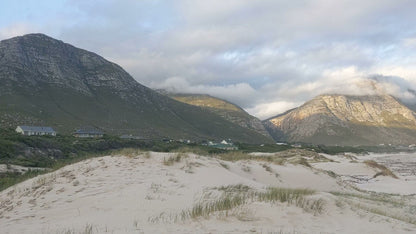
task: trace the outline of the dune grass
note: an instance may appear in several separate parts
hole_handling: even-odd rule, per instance
[[[313,190],[305,189],[298,189],[284,188],[270,187],[264,192],[257,192],[256,194],[258,201],[274,202],[278,201],[282,203],[287,202],[291,203],[307,195],[311,195],[315,193]]]
[[[184,146],[177,149],[171,151],[173,152],[180,153],[190,153],[198,155],[209,155],[209,147],[208,149],[201,146],[197,147],[193,146]]]
[[[230,152],[219,154],[217,154],[216,157],[222,160],[227,161],[232,161],[232,162],[236,161],[245,160],[253,160],[251,159],[261,160],[268,159],[268,157],[259,157],[248,154],[241,151],[228,151]]]
[[[58,234],[93,234],[94,232],[93,225],[91,224],[86,224],[84,228],[82,230],[78,230],[78,231],[74,229],[66,229],[55,232]]]
[[[163,165],[168,166],[172,166],[172,165],[181,161],[181,159],[187,157],[187,155],[183,153],[176,153],[176,154],[167,158],[164,158],[163,163]]]
[[[241,170],[247,173],[251,173],[251,167],[247,165],[242,165]]]
[[[234,208],[242,205],[246,203],[247,199],[246,194],[237,195],[233,195],[229,193],[225,194],[216,200],[206,203],[200,202],[194,205],[191,209],[182,211],[180,215],[182,220],[189,218],[207,217],[211,214],[218,211],[228,211]]]
[[[339,197],[350,198],[363,199],[369,201],[386,203],[391,204],[398,207],[401,207],[405,205],[404,201],[393,198],[393,197],[386,194],[374,193],[369,194],[357,193],[348,193],[332,191],[333,192],[329,192],[334,195]]]
[[[228,170],[230,169],[229,165],[225,163],[221,162],[218,163],[224,168]]]
[[[371,160],[367,160],[363,162],[370,167],[375,168],[379,170],[373,177],[374,178],[381,175],[382,176],[389,176],[393,178],[398,179],[398,177],[389,169],[385,166],[376,162],[377,161]]]
[[[309,151],[305,150],[295,150],[291,149],[293,150],[288,150],[279,152],[269,155],[264,155],[258,156],[249,154],[242,151],[232,151],[220,154],[216,154],[215,157],[222,160],[227,161],[236,162],[234,161],[248,160],[263,161],[261,162],[271,163],[279,165],[283,165],[287,163],[295,165],[302,165],[306,167],[311,168],[310,162],[327,162],[331,160],[314,152]]]
[[[303,166],[311,168],[312,167],[309,163],[308,160],[302,157],[298,157],[293,160],[289,162],[295,165],[303,165]]]
[[[243,185],[237,185],[235,186],[230,186],[217,188],[225,192],[217,199],[209,202],[198,202],[190,209],[181,212],[180,216],[184,218],[190,218],[207,217],[211,214],[218,211],[229,211],[234,208],[255,201],[259,202],[272,203],[278,202],[283,203],[287,203],[290,205],[294,205],[303,209],[308,212],[316,214],[322,213],[324,207],[324,203],[322,199],[314,200],[305,197],[314,194],[315,191],[307,189],[296,189],[272,187],[267,188],[266,191],[253,191],[250,187]]]
[[[122,155],[131,158],[141,155],[145,152],[138,148],[123,148],[121,149],[112,150],[110,153],[110,155],[114,156],[117,155]]]
[[[41,170],[28,170],[27,172],[23,174],[17,173],[7,172],[9,173],[4,173],[0,174],[0,191],[1,191],[18,183],[22,182],[26,180],[37,176],[43,174],[47,173],[49,171]]]
[[[412,224],[416,224],[415,213],[408,210],[413,206],[406,203],[402,196],[398,199],[394,197],[395,195],[386,194],[382,193],[372,193],[368,194],[364,193],[351,193],[333,192],[329,192],[332,194],[340,198],[336,202],[337,207],[343,207],[347,204],[354,210],[360,210],[374,214],[394,219],[408,223]]]
[[[270,187],[264,192],[256,192],[256,199],[259,201],[272,203],[277,202],[284,203],[286,202],[291,205],[294,205],[303,209],[308,212],[315,214],[319,214],[323,212],[324,206],[324,201],[321,199],[310,199],[305,196],[311,195],[315,193],[315,191],[307,189],[298,189],[284,188]]]
[[[251,190],[251,188],[249,186],[241,184],[237,184],[233,185],[229,185],[225,186],[215,187],[212,189],[228,193],[243,192],[247,192]]]
[[[351,206],[358,209],[378,215],[390,218],[404,222],[416,225],[416,219],[414,215],[411,215],[411,216],[393,212],[390,210],[382,207],[378,207],[372,206],[365,204],[348,200],[346,202]]]
[[[195,219],[201,217],[208,218],[214,214],[220,214],[226,217],[234,213],[235,208],[243,207],[245,205],[254,202],[273,203],[284,203],[301,208],[305,211],[316,215],[322,213],[324,209],[324,203],[323,199],[318,199],[308,198],[307,196],[315,194],[315,191],[307,189],[297,189],[272,187],[268,188],[264,191],[256,191],[250,187],[242,184],[237,184],[212,188],[213,190],[220,191],[220,195],[213,199],[203,200],[196,203],[190,208],[182,211],[178,214],[167,214],[163,213],[155,217],[149,218],[149,222],[155,223],[160,221],[165,222],[173,222],[184,221],[188,219]]]

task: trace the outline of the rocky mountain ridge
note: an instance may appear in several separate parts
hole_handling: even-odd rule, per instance
[[[242,127],[250,129],[255,131],[267,137],[271,137],[260,120],[257,118],[249,114],[240,107],[236,105],[225,100],[220,99],[209,95],[201,94],[187,94],[167,93],[168,96],[178,101],[206,109],[221,116],[222,117]]]
[[[351,144],[413,144],[416,140],[416,114],[393,97],[388,95],[362,96],[334,95],[321,95],[305,103],[305,104],[282,115],[268,119],[263,122],[273,137],[277,140],[284,140],[296,142],[306,142],[318,144],[338,144],[342,145]]]
[[[29,34],[24,36],[4,40],[0,42],[0,113],[0,128],[13,128],[17,125],[49,125],[54,127],[58,132],[67,134],[82,126],[93,126],[113,135],[131,134],[147,138],[200,139],[218,139],[230,138],[236,141],[249,142],[262,142],[271,140],[249,129],[237,125],[201,108],[179,102],[158,93],[140,84],[119,66],[94,53],[70,45],[42,34]]]

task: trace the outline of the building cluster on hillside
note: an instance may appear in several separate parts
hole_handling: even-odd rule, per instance
[[[238,147],[234,145],[232,141],[229,138],[227,142],[227,140],[222,140],[222,141],[218,143],[210,141],[207,144],[207,146],[219,149],[226,150],[238,150]]]
[[[23,135],[30,136],[43,136],[47,135],[52,136],[56,136],[57,132],[51,127],[47,126],[30,126],[22,125],[16,127],[15,131]],[[104,133],[101,131],[97,129],[90,127],[83,127],[85,128],[76,129],[74,133],[73,132],[73,136],[83,138],[96,138],[103,137]]]
[[[15,131],[23,135],[30,136],[46,136],[44,135],[52,136],[56,136],[57,132],[51,127],[47,126],[23,126],[17,126]],[[104,133],[102,131],[92,127],[84,127],[75,130],[72,135],[79,138],[98,138],[103,137]],[[238,150],[238,147],[234,145],[230,138],[229,140],[223,140],[220,142],[215,142],[209,141],[202,144],[214,148],[225,150]],[[135,140],[146,139],[141,136],[136,136],[131,134],[128,134],[120,136],[121,139],[126,139]],[[188,144],[192,144],[192,141],[188,139],[181,139],[177,142]],[[167,144],[175,141],[171,139],[165,138],[161,140]]]

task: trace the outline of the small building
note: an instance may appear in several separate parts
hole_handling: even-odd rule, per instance
[[[213,143],[215,144],[211,145],[211,147],[224,150],[238,150],[238,147],[233,145],[227,144],[217,143]]]
[[[300,144],[292,144],[291,147],[296,148],[300,148],[303,146]]]
[[[233,144],[230,140],[228,142],[224,140],[219,143],[208,142],[208,146],[219,149],[226,150],[238,150],[238,147]]]
[[[45,135],[56,136],[56,132],[52,127],[38,126],[17,126],[16,130],[15,131],[22,134],[23,135],[31,136],[34,135]]]
[[[89,127],[85,128],[81,128],[76,130],[73,134],[75,137],[86,138],[98,138],[103,137],[103,132],[97,129]]]

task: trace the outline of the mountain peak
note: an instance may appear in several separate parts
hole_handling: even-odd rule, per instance
[[[16,127],[16,125],[44,125],[53,126],[60,133],[70,133],[81,126],[91,126],[111,134],[132,134],[145,137],[154,138],[164,137],[182,139],[226,139],[230,138],[236,141],[253,142],[270,142],[270,139],[252,130],[230,122],[215,114],[196,107],[181,103],[160,94],[140,84],[119,66],[94,53],[84,50],[42,34],[30,34],[5,40],[0,42],[0,127]]]
[[[116,92],[123,90],[127,90],[132,86],[136,86],[137,82],[119,66],[106,60],[102,57],[96,54],[73,46],[43,34],[35,33],[4,40],[0,42],[0,79],[9,84],[8,87],[12,87],[12,83],[25,83],[25,86],[31,86],[32,90],[36,90],[43,85],[49,85],[70,88],[74,88],[81,93],[92,95],[96,87],[107,87]]]
[[[328,94],[318,96],[299,107],[287,113],[268,120],[265,123],[278,138],[284,137],[290,141],[302,141],[314,143],[319,143],[344,144],[348,141],[357,144],[362,144],[393,143],[398,144],[403,143],[407,144],[416,139],[416,114],[398,101],[397,99],[389,95],[367,95],[363,96]]]
[[[20,36],[18,36],[0,41],[1,42],[8,42],[21,43],[38,42],[60,43],[65,44],[63,41],[56,39],[45,34],[39,33],[29,33],[31,34],[27,34]]]
[[[53,40],[58,41],[58,40],[47,35],[42,33],[28,33],[30,34],[21,35],[23,36],[18,36],[17,38],[21,37],[22,38],[31,38],[36,39],[49,40]],[[11,39],[13,39],[12,37]]]

